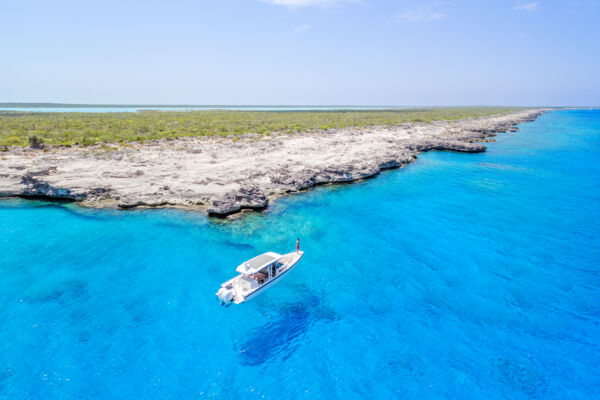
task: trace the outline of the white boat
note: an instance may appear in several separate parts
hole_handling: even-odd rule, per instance
[[[277,283],[292,269],[296,266],[304,254],[303,250],[282,255],[272,252],[268,252],[255,257],[239,265],[236,270],[239,275],[221,284],[221,287],[216,295],[221,302],[221,305],[240,304],[256,296]]]

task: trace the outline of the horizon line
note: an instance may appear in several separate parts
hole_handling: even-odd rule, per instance
[[[128,103],[73,103],[51,102],[0,102],[0,107],[13,108],[25,107],[36,108],[58,108],[62,107],[83,108],[134,108],[138,107],[143,108],[155,107],[170,108],[198,108],[239,107],[257,108],[262,107],[282,108],[291,107],[306,108],[310,107],[363,108],[446,108],[469,107],[525,107],[548,108],[566,108],[570,107],[581,108],[599,108],[600,106],[592,105],[581,105],[577,106],[569,105],[508,105],[486,104],[439,105],[379,105],[373,104],[367,105],[345,104],[154,104],[150,103],[146,104],[136,103],[126,104]]]

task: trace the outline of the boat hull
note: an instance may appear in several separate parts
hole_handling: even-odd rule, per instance
[[[245,296],[243,300],[239,301],[234,301],[235,304],[240,304],[253,298],[266,291],[267,289],[272,287],[285,278],[288,274],[294,267],[298,265],[299,261],[303,258],[303,252],[299,252],[299,257],[295,260],[293,262],[288,268],[276,277],[271,280],[258,288],[251,293]]]
[[[247,275],[242,274],[222,284],[220,289],[217,293],[217,298],[221,301],[221,305],[226,306],[233,304],[241,304],[257,296],[281,281],[284,277],[288,275],[290,271],[296,267],[303,256],[304,252],[300,251],[285,254],[281,256],[275,261],[281,264],[278,269],[278,273],[275,277],[271,278],[266,282],[250,291],[242,289],[247,283],[240,286],[244,280],[248,282]],[[257,281],[252,281],[254,285]]]

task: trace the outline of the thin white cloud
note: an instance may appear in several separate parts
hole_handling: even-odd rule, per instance
[[[534,1],[534,2],[521,3],[519,0],[515,6],[515,10],[532,12],[537,10],[539,6],[539,3]]]
[[[275,5],[284,6],[291,8],[308,7],[331,7],[343,4],[344,3],[360,3],[360,1],[352,0],[261,0],[262,2],[271,4]]]
[[[445,18],[447,16],[445,14],[439,11],[439,8],[442,3],[440,2],[429,4],[421,7],[409,10],[396,14],[396,17],[400,20],[415,22],[428,22],[440,20]]]
[[[311,26],[307,24],[304,24],[299,26],[295,28],[294,27],[294,32],[296,33],[308,30]]]

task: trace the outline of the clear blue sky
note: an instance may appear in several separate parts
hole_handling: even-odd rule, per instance
[[[489,0],[465,1],[287,0],[55,1],[4,1],[0,9],[0,101],[27,102],[198,104],[311,104],[395,105],[600,105],[600,0],[559,1],[495,1]]]

